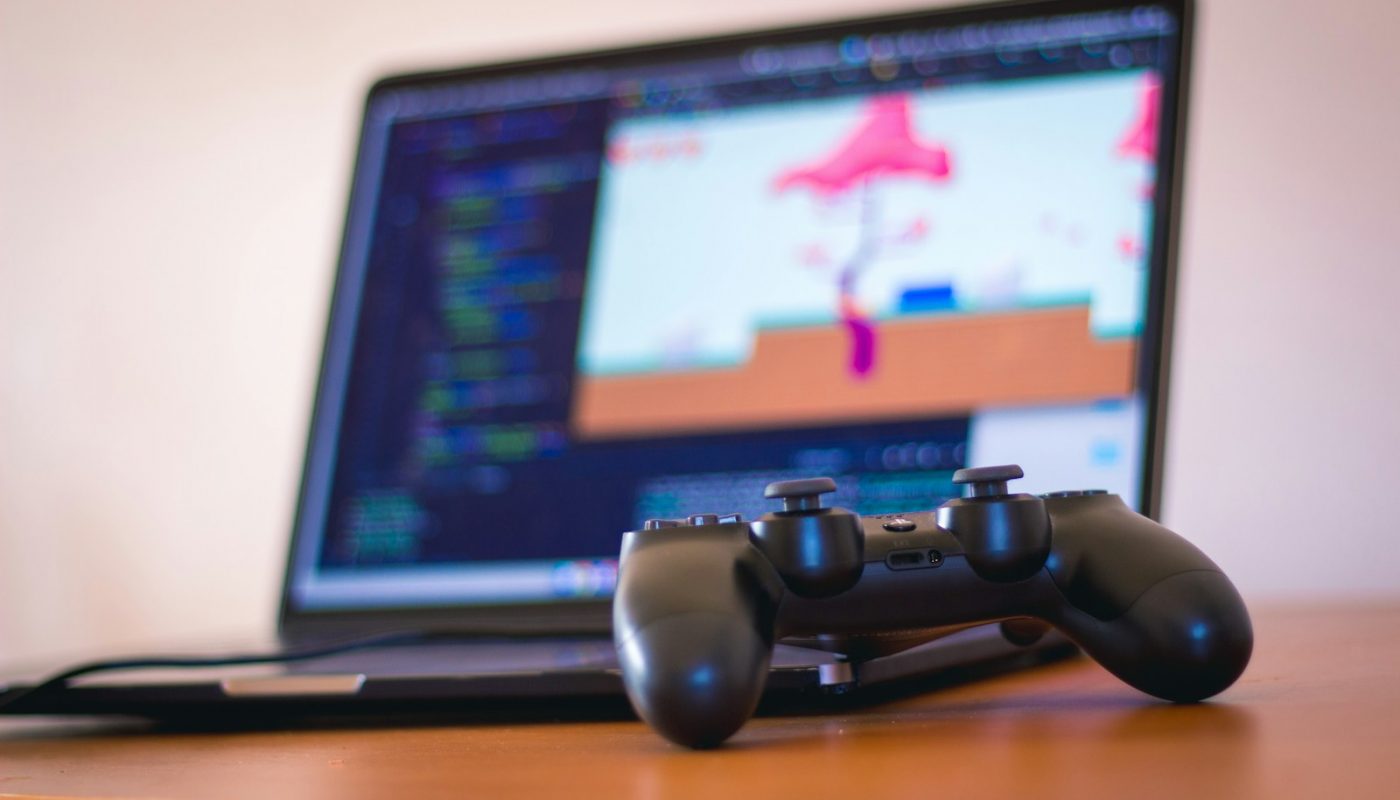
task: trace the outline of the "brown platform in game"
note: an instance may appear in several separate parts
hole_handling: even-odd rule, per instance
[[[738,367],[629,375],[579,377],[572,421],[575,435],[582,439],[598,439],[896,419],[961,413],[987,406],[1080,402],[1125,396],[1132,387],[1136,339],[1130,336],[1098,339],[1091,332],[1087,305],[1039,309],[947,314],[879,322],[874,369],[859,379],[848,371],[849,336],[842,325],[764,330],[758,334],[752,358]]]

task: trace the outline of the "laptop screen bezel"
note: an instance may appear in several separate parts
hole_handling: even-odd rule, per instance
[[[356,322],[359,272],[347,269],[347,260],[357,253],[356,235],[366,235],[367,193],[373,194],[376,177],[365,174],[377,158],[371,151],[369,108],[383,92],[572,67],[618,67],[652,62],[701,58],[757,44],[779,44],[812,38],[877,32],[904,25],[937,27],[1119,9],[1132,5],[1111,0],[1039,0],[952,7],[915,12],[841,20],[774,29],[390,76],[375,82],[367,93],[308,433],[279,610],[278,631],[283,638],[301,641],[386,630],[451,630],[516,636],[605,633],[609,627],[610,599],[376,609],[310,610],[297,608],[294,600],[299,548],[311,537],[319,539],[325,515],[310,512],[325,501],[311,484],[318,469],[323,476],[333,468],[339,404],[345,388],[334,367],[348,363]],[[1139,510],[1154,518],[1160,509],[1162,457],[1165,435],[1190,56],[1194,0],[1155,0],[1151,4],[1168,9],[1179,21],[1169,74],[1163,82],[1161,137],[1155,197],[1148,295],[1138,353],[1138,372],[1146,403]]]

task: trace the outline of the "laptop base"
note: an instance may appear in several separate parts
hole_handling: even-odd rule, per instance
[[[625,718],[631,716],[609,640],[583,640],[525,643],[499,640],[383,648],[270,668],[222,670],[215,668],[146,674],[139,670],[80,679],[65,689],[17,699],[1,713],[20,715],[116,715],[144,718],[180,728],[255,728],[357,723],[528,721]],[[1073,644],[1053,633],[1029,648],[1008,643],[994,626],[982,626],[894,655],[859,663],[847,663],[830,654],[778,645],[759,714],[821,713],[845,707],[867,705],[1065,658],[1078,652]],[[16,684],[0,695],[0,705],[28,688]]]

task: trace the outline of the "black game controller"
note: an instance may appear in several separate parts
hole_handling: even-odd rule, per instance
[[[1030,642],[1048,626],[1056,627],[1121,680],[1153,696],[1176,702],[1196,702],[1225,690],[1240,676],[1250,658],[1254,637],[1246,607],[1231,581],[1202,552],[1176,534],[1131,510],[1118,496],[1101,491],[1058,492],[1040,496],[1007,493],[1007,482],[1024,474],[1016,465],[960,470],[953,481],[971,486],[967,497],[947,502],[934,511],[866,517],[838,508],[822,508],[818,497],[837,488],[829,478],[771,483],[764,497],[782,499],[783,509],[748,523],[736,515],[698,514],[683,520],[649,520],[642,530],[625,533],[613,613],[615,643],[628,696],[639,715],[669,740],[701,749],[721,744],[753,714],[766,680],[774,642],[780,639],[868,656],[881,652],[875,641],[907,647],[974,624],[1000,621],[1011,641]]]

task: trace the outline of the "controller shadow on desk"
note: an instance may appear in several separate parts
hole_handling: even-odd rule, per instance
[[[707,758],[719,753],[739,751],[772,751],[827,741],[833,738],[896,737],[902,740],[926,738],[931,747],[953,736],[963,741],[985,739],[1002,743],[1032,742],[1069,750],[1106,744],[1148,744],[1206,737],[1215,743],[1214,752],[1222,760],[1247,768],[1259,745],[1259,723],[1251,709],[1235,704],[1209,701],[1193,704],[1175,704],[1127,693],[1077,693],[1050,698],[1015,697],[998,700],[965,700],[900,707],[880,716],[881,726],[861,729],[861,719],[837,715],[824,722],[800,726],[757,726],[740,733],[715,750],[692,750],[657,740],[654,752],[671,754],[678,759]]]
[[[877,708],[883,705],[931,694],[1002,676],[1040,669],[1057,663],[1082,659],[1082,652],[1068,641],[1055,646],[944,668],[878,684],[861,686],[857,691],[845,693],[767,695],[759,702],[756,717],[818,717]]]
[[[1218,743],[1217,753],[1244,763],[1257,746],[1258,718],[1248,706],[1212,700],[1186,704],[1171,703],[1128,691],[1082,689],[1035,695],[940,700],[880,709],[881,704],[906,699],[919,692],[887,693],[877,702],[853,703],[845,709],[833,707],[824,712],[806,711],[792,716],[830,716],[830,721],[802,727],[762,726],[737,734],[715,753],[735,749],[761,749],[796,745],[830,738],[834,730],[844,735],[861,736],[861,718],[844,715],[840,711],[869,711],[882,725],[863,732],[879,736],[920,737],[928,725],[938,726],[936,732],[926,732],[931,742],[952,735],[961,738],[976,737],[981,733],[1001,741],[1015,741],[1023,738],[1052,741],[1058,747],[1106,742],[1122,743],[1188,740],[1205,736]],[[663,748],[679,753],[692,752],[672,745]],[[954,682],[940,688],[954,688]]]

